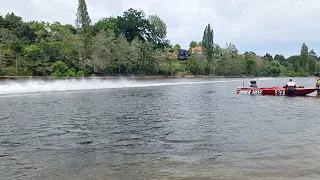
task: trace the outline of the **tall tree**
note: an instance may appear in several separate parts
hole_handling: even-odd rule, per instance
[[[160,17],[156,15],[150,15],[148,18],[148,19],[150,22],[152,30],[151,37],[151,38],[153,42],[156,46],[156,47],[164,49],[163,48],[165,47],[166,41],[167,32],[167,28],[166,24],[162,21]]]
[[[205,28],[203,35],[202,45],[204,53],[205,53],[206,57],[209,61],[213,61],[213,56],[214,54],[213,49],[214,45],[213,40],[214,36],[213,35],[213,29],[211,29],[211,27],[210,22]]]
[[[100,31],[94,38],[93,47],[92,64],[94,73],[104,74],[108,73],[108,70],[112,70],[114,63],[115,55],[111,52],[115,49],[115,45],[113,32],[112,32],[107,36],[106,32]],[[109,74],[111,74],[110,71]]]
[[[122,35],[126,37],[126,39],[130,42],[136,37],[143,41],[151,39],[151,31],[152,33],[151,25],[149,20],[145,18],[145,13],[141,10],[136,10],[132,8],[131,8],[124,12],[123,16],[118,16],[117,19],[117,25],[119,30]]]
[[[309,71],[309,65],[307,61],[308,61],[308,55],[309,53],[307,45],[304,43],[303,43],[301,48],[300,57],[300,76],[302,72],[302,68],[303,70],[304,71]]]
[[[96,35],[96,34],[101,31],[110,32],[109,30],[112,30],[115,34],[117,37],[119,34],[119,32],[117,26],[117,21],[118,19],[114,17],[110,17],[108,18],[104,18],[100,20],[96,23],[95,24],[93,28],[94,33],[92,33]]]
[[[91,20],[88,13],[87,8],[87,6],[85,0],[78,0],[78,7],[76,17],[76,26],[80,31],[80,40],[81,38],[79,57],[79,61],[80,69],[85,67],[84,61],[88,61],[90,52],[89,47],[92,39],[91,34]]]
[[[78,28],[82,28],[84,32],[85,31],[89,29],[88,28],[91,24],[91,20],[88,13],[87,8],[87,6],[85,0],[78,0],[78,7],[76,17],[76,27]]]

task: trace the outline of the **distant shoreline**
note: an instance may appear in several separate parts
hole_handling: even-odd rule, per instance
[[[173,78],[171,79],[188,78],[252,78],[252,76],[226,76],[206,75],[179,75],[173,76],[175,75],[163,76],[158,76],[154,75],[156,76],[95,76],[75,77],[61,77],[41,76],[0,76],[0,80],[17,79],[45,79],[49,80],[66,79],[123,79],[121,78],[130,79],[168,79]]]
[[[49,80],[66,79],[123,79],[121,78],[130,79],[168,79],[173,78],[171,79],[190,78],[252,78],[255,76],[227,76],[207,75],[179,75],[173,76],[175,75],[170,75],[168,76],[95,76],[75,77],[62,77],[42,76],[0,76],[0,80],[20,79],[45,79]],[[273,77],[276,78],[283,78],[288,76],[276,76],[278,77]],[[302,76],[300,77],[304,77],[306,76]],[[309,76],[312,77],[314,76]]]

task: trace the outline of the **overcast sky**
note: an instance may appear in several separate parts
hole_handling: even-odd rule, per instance
[[[130,8],[142,9],[147,15],[158,14],[167,25],[168,36],[172,44],[178,44],[187,49],[191,40],[201,41],[205,26],[210,23],[214,30],[214,41],[223,47],[228,42],[235,44],[241,54],[245,51],[253,51],[260,55],[263,55],[268,52],[273,55],[277,53],[282,54],[286,57],[295,54],[299,54],[302,43],[306,42],[309,48],[313,48],[316,52],[320,54],[320,25],[317,20],[320,15],[320,0],[138,0],[134,1],[126,0],[86,0],[90,17],[94,23],[104,17],[122,15],[124,11]],[[75,16],[78,4],[78,0],[0,0],[0,12],[2,16],[9,12],[13,12],[22,17],[24,21],[35,20],[42,20],[51,22],[56,21],[63,23],[74,24]]]

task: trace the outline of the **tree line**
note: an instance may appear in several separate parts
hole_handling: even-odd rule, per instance
[[[273,56],[269,55],[259,56],[252,52],[239,53],[235,45],[227,42],[224,48],[214,43],[214,31],[209,23],[204,29],[202,41],[191,41],[189,49],[198,46],[202,46],[202,53],[194,53],[186,60],[178,60],[177,55],[181,48],[179,44],[171,45],[167,37],[167,26],[158,15],[152,15],[146,16],[143,11],[131,8],[126,11],[120,16],[103,18],[93,24],[88,13],[85,0],[79,0],[77,12],[74,25],[55,22],[36,21],[24,22],[21,17],[17,16],[13,13],[9,13],[4,16],[0,16],[0,76],[40,76],[71,77],[93,75],[103,76],[110,75],[114,76],[121,75],[136,75],[140,76],[151,75],[210,75],[233,76],[250,75],[259,76],[303,76],[316,75],[320,73],[320,60],[313,49],[309,50],[306,44],[302,44],[300,55],[294,55],[287,58],[280,54]]]

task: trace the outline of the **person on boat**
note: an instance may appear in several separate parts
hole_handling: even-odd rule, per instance
[[[288,89],[288,94],[289,96],[293,96],[294,94],[295,88],[297,87],[295,83],[296,82],[291,81],[293,80],[291,78],[288,83],[286,85],[286,89]]]
[[[296,85],[294,81],[293,82],[291,78],[287,84],[288,87],[293,86],[291,87],[296,87]]]
[[[316,80],[316,87],[319,88],[320,86],[320,78],[319,78],[315,76],[314,77]]]
[[[314,77],[316,80],[316,87],[318,88],[317,91],[317,97],[320,97],[320,78],[315,76]]]

